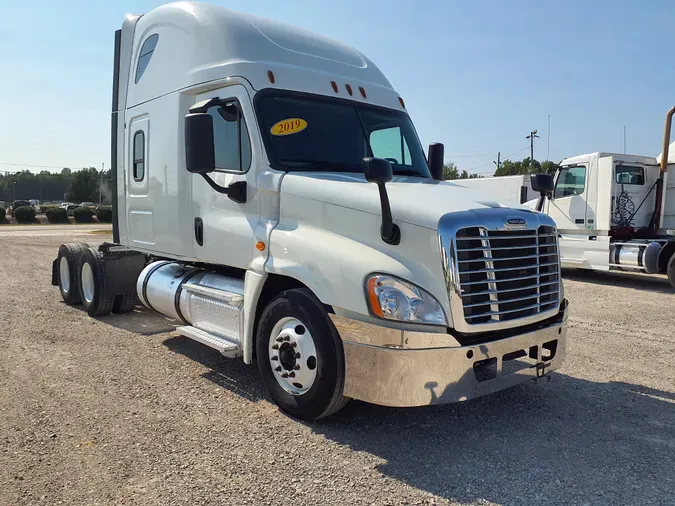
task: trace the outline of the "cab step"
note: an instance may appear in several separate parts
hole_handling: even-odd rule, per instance
[[[223,355],[229,358],[236,358],[242,356],[242,349],[239,343],[210,333],[192,326],[179,326],[176,330],[183,336],[191,339],[217,350]]]

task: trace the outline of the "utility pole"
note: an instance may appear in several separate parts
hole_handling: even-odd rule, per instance
[[[534,168],[534,158],[533,154],[534,148],[534,142],[535,138],[540,138],[537,134],[537,130],[534,130],[530,132],[530,135],[525,138],[530,140],[530,166]]]
[[[99,207],[101,206],[102,200],[102,183],[104,171],[104,167],[105,163],[103,162],[102,162],[102,166],[100,178],[99,191]]]
[[[624,154],[626,154],[626,127],[624,124],[623,131],[623,142]]]
[[[493,161],[497,168],[498,171],[500,167],[500,152],[498,151],[497,161]]]
[[[550,160],[550,113],[548,116],[548,122],[547,141],[547,156],[546,161]]]

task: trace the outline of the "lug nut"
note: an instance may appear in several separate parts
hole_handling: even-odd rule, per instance
[[[278,342],[282,342],[284,340],[283,337],[277,337],[276,340]]]
[[[283,339],[285,341],[290,341],[290,337],[288,336],[284,336]]]
[[[286,373],[282,373],[281,376],[283,378],[288,378],[289,375]]]
[[[290,342],[291,347],[295,348],[296,346],[297,348],[297,344],[296,342],[292,342],[291,344]]]
[[[279,372],[283,369],[282,368],[281,366],[277,366],[275,369],[275,371]]]
[[[270,358],[272,359],[271,360],[275,361],[278,360],[278,356],[274,356]]]
[[[298,370],[300,369],[300,365],[295,364],[297,365],[294,366],[294,370]]]
[[[295,377],[295,373],[293,372],[289,372],[287,376],[291,377]]]
[[[279,345],[276,345],[276,344],[272,346],[272,349],[276,350],[279,349]]]
[[[296,353],[295,355],[295,359],[299,359],[301,356],[301,354],[300,353]]]

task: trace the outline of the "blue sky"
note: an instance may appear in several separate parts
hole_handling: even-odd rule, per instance
[[[664,113],[675,103],[675,68],[670,51],[675,3],[667,0],[631,1],[504,1],[344,0],[333,2],[310,0],[210,0],[228,7],[283,21],[344,41],[368,55],[382,70],[403,97],[424,145],[434,140],[446,144],[446,158],[473,172],[491,172],[497,151],[516,160],[528,155],[526,135],[535,128],[541,137],[535,147],[535,158],[547,158],[547,116],[551,115],[550,159],[595,151],[623,151],[623,125],[627,125],[627,152],[655,156],[660,152]],[[29,168],[6,163],[77,167],[108,165],[113,36],[128,11],[138,15],[164,2],[148,0],[84,1],[29,0],[5,3],[0,18],[0,164],[0,171]]]

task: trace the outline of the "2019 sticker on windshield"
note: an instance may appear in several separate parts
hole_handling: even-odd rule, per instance
[[[270,133],[275,136],[283,136],[290,135],[298,133],[302,131],[308,126],[307,122],[303,119],[299,118],[290,118],[279,121],[271,127]]]

